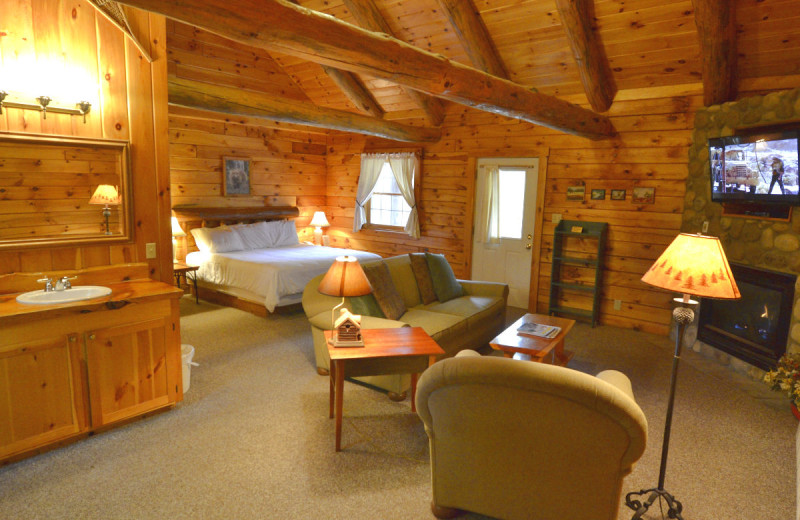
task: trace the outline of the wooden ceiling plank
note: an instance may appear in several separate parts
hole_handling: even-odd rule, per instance
[[[594,23],[594,0],[556,0],[558,11],[578,68],[581,80],[589,102],[593,109],[599,112],[605,112],[612,104],[617,88],[604,47],[600,39]]]
[[[473,65],[477,68],[498,77],[509,79],[509,74],[505,65],[497,50],[489,33],[472,0],[438,0],[441,7],[455,31],[462,45],[465,49]]]
[[[702,52],[703,66],[704,101],[706,106],[723,103],[734,99],[736,92],[736,87],[734,83],[736,64],[736,33],[734,8],[728,0],[692,0],[695,11],[695,19]]]
[[[393,36],[392,30],[378,9],[373,0],[344,0],[345,5],[357,21],[360,26],[371,31],[380,32]],[[429,122],[435,126],[440,126],[444,118],[444,107],[440,100],[409,88],[404,88],[406,94],[410,97],[416,105],[424,111]]]
[[[380,119],[384,117],[384,111],[372,95],[367,87],[355,74],[325,65],[321,65],[324,71],[359,110],[373,117]]]
[[[267,119],[380,137],[405,142],[435,142],[440,139],[441,131],[435,128],[415,127],[378,119],[368,116],[346,111],[320,107],[313,104],[240,89],[226,86],[215,85],[177,78],[169,78],[169,105],[202,110],[225,114]]]
[[[250,1],[242,0],[124,0],[122,3],[180,20],[252,46],[275,50],[339,68],[386,79],[460,104],[537,124],[570,134],[593,139],[604,139],[616,134],[613,125],[607,117],[560,99],[533,91],[525,87],[417,48],[387,35],[367,31],[320,13],[296,6],[284,0],[261,0],[258,9],[252,9]]]

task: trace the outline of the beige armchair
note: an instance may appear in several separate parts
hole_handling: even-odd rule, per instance
[[[567,368],[489,356],[460,356],[436,362],[421,375],[415,404],[429,437],[432,479],[432,511],[438,518],[450,518],[467,511],[504,519],[616,520],[620,503],[622,480],[644,452],[647,434],[647,419],[634,400],[629,379],[618,371],[605,371],[595,377]]]

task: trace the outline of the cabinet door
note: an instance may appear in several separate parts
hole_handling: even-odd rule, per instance
[[[77,335],[62,335],[30,342],[4,346],[0,354],[0,458],[39,447],[78,434],[87,429],[85,386],[81,366],[81,343]]]
[[[169,319],[155,319],[133,324],[86,332],[86,338],[90,403],[93,428],[119,421],[170,404],[167,388],[167,363],[166,356]]]

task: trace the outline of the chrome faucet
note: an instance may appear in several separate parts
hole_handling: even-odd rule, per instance
[[[70,280],[77,278],[75,277],[64,276],[56,282],[54,290],[59,291],[71,289],[71,284]]]
[[[49,276],[45,276],[45,277],[36,281],[39,283],[45,283],[45,286],[44,291],[46,292],[50,292],[54,290],[53,287],[52,283],[53,281]]]

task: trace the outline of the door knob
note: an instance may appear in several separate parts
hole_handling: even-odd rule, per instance
[[[528,243],[530,244],[526,244],[526,249],[529,250],[532,248],[532,244]]]
[[[90,340],[94,340],[96,338],[95,334],[91,334],[88,336]]]
[[[527,239],[530,240],[532,239],[532,234],[527,234]]]

